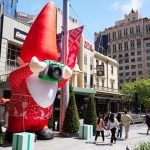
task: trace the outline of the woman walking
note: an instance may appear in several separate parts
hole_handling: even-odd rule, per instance
[[[104,137],[104,133],[105,125],[104,120],[103,120],[101,115],[100,115],[97,121],[96,131],[95,142],[94,142],[95,144],[99,135],[100,137],[100,132],[102,136],[102,138],[103,143],[105,139]]]
[[[116,137],[115,134],[116,136],[116,131],[119,126],[119,123],[116,118],[115,119],[113,112],[110,116],[110,117],[107,124],[108,129],[110,129],[111,133],[111,141],[110,141],[112,145],[113,141],[114,141],[115,144],[117,139]]]

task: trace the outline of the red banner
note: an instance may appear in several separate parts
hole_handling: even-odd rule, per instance
[[[83,26],[81,26],[81,27],[73,29],[69,31],[69,36],[68,47],[69,51],[67,61],[67,66],[68,66],[73,70],[75,66],[77,56],[79,48],[80,41],[83,29]],[[60,87],[68,81],[65,79],[62,80],[62,81],[58,83],[58,87]]]

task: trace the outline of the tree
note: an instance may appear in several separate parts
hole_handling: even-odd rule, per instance
[[[150,89],[150,79],[139,79],[134,82],[131,82],[127,83],[122,86],[122,92],[125,96],[126,100],[132,101],[133,103],[133,100],[137,102],[139,106],[140,104],[141,106],[141,104],[145,106],[146,107],[150,107],[150,91],[149,93]]]
[[[70,83],[69,88],[69,102],[68,106],[66,110],[64,122],[63,127],[63,132],[66,133],[77,133],[79,130],[79,117],[77,108],[74,94],[73,89]]]
[[[91,95],[89,95],[88,104],[87,105],[87,109],[85,113],[84,120],[84,124],[94,125],[93,126],[93,131],[95,131],[96,127],[96,123],[97,119],[96,110],[94,99],[94,97],[91,93]]]

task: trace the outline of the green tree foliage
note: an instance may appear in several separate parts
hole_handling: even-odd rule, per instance
[[[85,113],[84,120],[84,124],[94,125],[93,126],[93,131],[95,131],[96,127],[97,116],[96,113],[96,108],[94,100],[94,96],[91,94],[89,97],[87,107],[87,109]]]
[[[127,83],[122,86],[122,92],[125,96],[126,101],[127,100],[131,100],[130,101],[134,100],[135,96],[135,92],[136,93],[138,94],[138,98],[139,102],[145,106],[146,107],[150,107],[150,79],[139,79],[134,82],[131,82]]]
[[[77,133],[79,130],[79,117],[77,108],[74,94],[73,89],[70,83],[69,88],[69,102],[68,107],[67,107],[64,121],[63,130],[64,133]]]

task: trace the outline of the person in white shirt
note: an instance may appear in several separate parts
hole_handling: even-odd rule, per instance
[[[117,139],[116,136],[116,130],[118,129],[119,125],[119,123],[117,119],[115,118],[113,112],[110,116],[110,117],[107,123],[107,128],[110,129],[111,133],[111,141],[110,141],[112,145],[113,141],[114,141],[115,144]]]
[[[125,129],[125,139],[129,138],[128,137],[129,130],[131,122],[133,123],[133,121],[132,117],[128,114],[127,113],[126,109],[124,112],[125,113],[122,117],[122,123]]]

